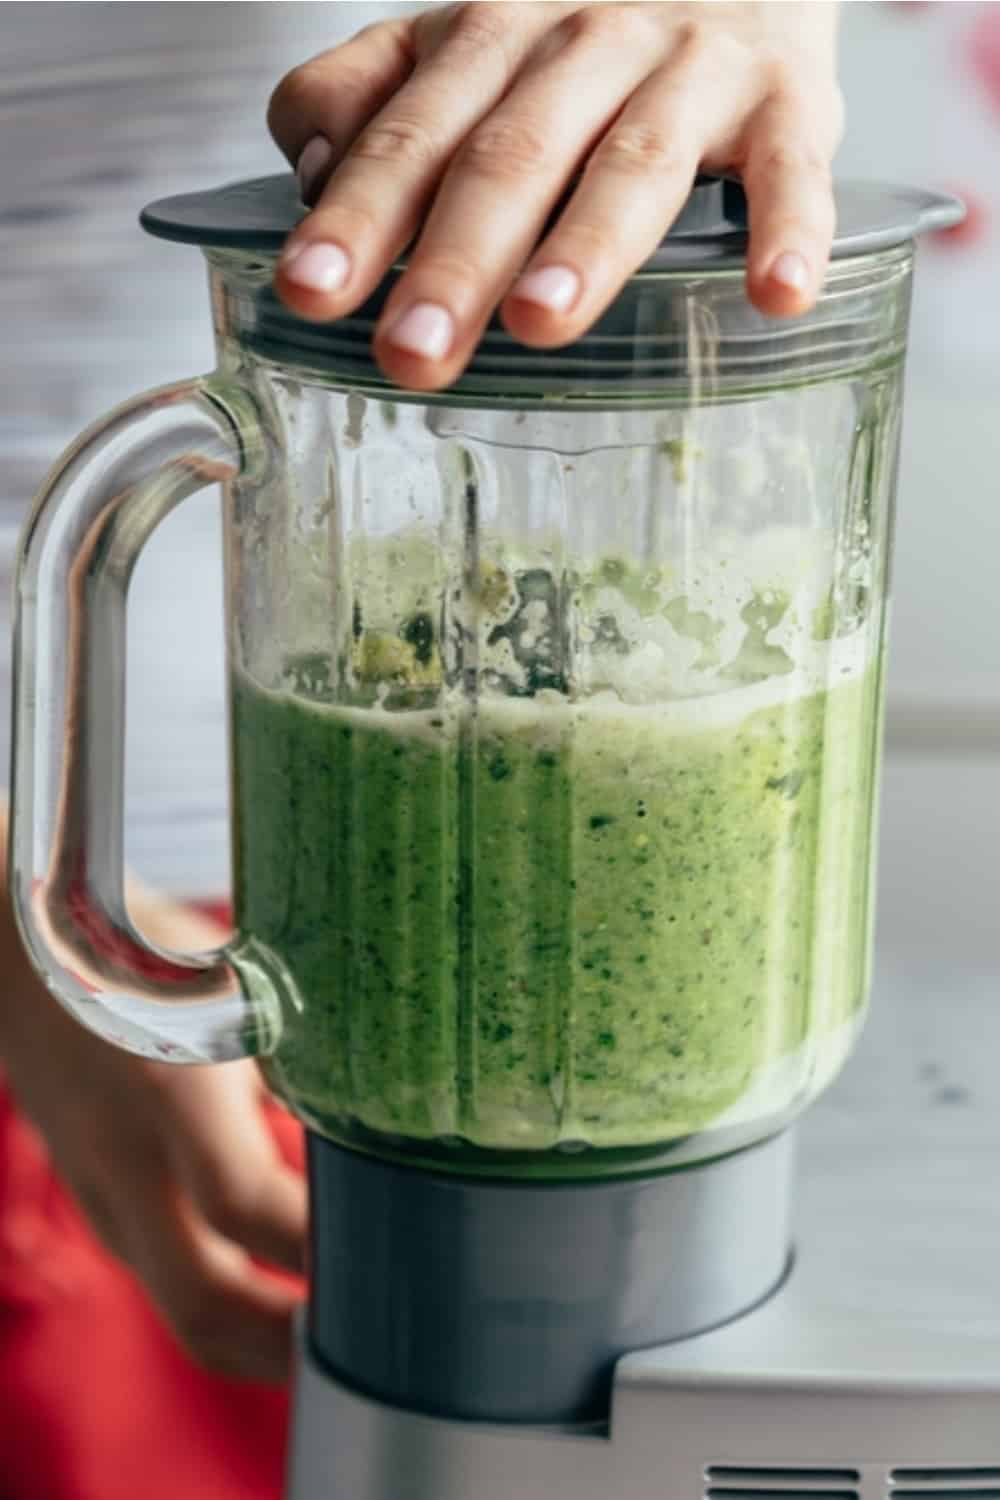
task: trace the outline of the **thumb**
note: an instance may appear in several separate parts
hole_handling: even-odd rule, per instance
[[[315,57],[287,74],[274,90],[269,103],[267,123],[274,140],[292,166],[299,170],[300,187],[310,203],[331,169],[362,130],[410,75],[415,61],[411,21],[401,17],[368,27],[346,42]],[[314,141],[325,144],[325,153],[310,164],[305,154]]]

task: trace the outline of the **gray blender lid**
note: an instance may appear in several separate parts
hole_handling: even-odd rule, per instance
[[[740,182],[723,178],[699,178],[674,226],[651,257],[580,339],[554,350],[530,348],[514,340],[494,313],[467,367],[447,391],[418,399],[530,406],[558,401],[593,406],[690,398],[692,338],[708,343],[697,352],[703,383],[710,368],[713,399],[735,398],[861,368],[900,354],[905,340],[905,297],[890,290],[908,279],[908,269],[877,267],[876,252],[903,246],[923,230],[957,223],[963,211],[957,200],[911,189],[845,182],[836,187],[839,222],[833,253],[842,263],[836,297],[786,324],[762,314],[743,296],[740,284],[703,291],[713,309],[709,328],[691,329],[688,281],[719,270],[736,279],[744,265],[747,241],[746,202]],[[316,323],[297,316],[278,298],[268,266],[305,212],[293,174],[281,174],[158,201],[143,212],[142,223],[152,234],[231,258],[219,271],[228,294],[225,317],[227,336],[267,362],[292,365],[358,390],[393,391],[393,401],[419,398],[390,382],[374,361],[371,338],[403,263],[391,267],[366,301],[343,318]]]
[[[275,255],[306,210],[300,199],[295,175],[284,173],[224,185],[215,189],[163,198],[144,208],[139,220],[151,235],[177,242]],[[910,241],[922,232],[951,226],[963,218],[964,206],[955,198],[905,186],[846,180],[835,183],[837,226],[831,254],[837,259],[873,253]],[[746,198],[738,180],[699,176],[679,217],[642,269],[646,271],[720,269],[738,266],[744,261],[747,242]]]

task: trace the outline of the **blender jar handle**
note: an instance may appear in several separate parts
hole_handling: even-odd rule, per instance
[[[251,477],[265,456],[265,444],[247,394],[218,378],[181,383],[131,400],[88,431],[67,451],[38,496],[21,542],[16,597],[10,888],[21,933],[33,962],[50,991],[89,1029],[139,1055],[182,1062],[229,1060],[272,1050],[280,1028],[280,1000],[272,959],[238,943],[200,954],[169,953],[145,941],[131,921],[126,906],[123,837],[125,667],[127,594],[133,566],[152,531],[180,500],[209,484]],[[183,579],[178,579],[178,608],[185,608]]]

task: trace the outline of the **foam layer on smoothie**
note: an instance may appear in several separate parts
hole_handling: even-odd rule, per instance
[[[555,691],[543,689],[527,698],[485,694],[473,700],[461,693],[443,694],[431,709],[390,709],[380,702],[371,707],[323,704],[291,693],[261,689],[247,681],[247,688],[277,700],[300,702],[305,712],[335,718],[355,728],[433,744],[456,737],[463,725],[481,734],[516,736],[528,740],[540,750],[557,742],[576,725],[589,737],[600,737],[626,744],[636,735],[652,734],[663,738],[737,729],[753,715],[766,710],[781,710],[794,701],[819,694],[862,677],[866,670],[865,640],[860,637],[834,643],[817,643],[798,650],[804,663],[785,676],[702,696],[631,702],[607,688],[581,700],[572,700]],[[631,674],[631,691],[641,699],[659,687],[655,676],[640,669]]]
[[[471,558],[430,528],[417,526],[393,537],[353,537],[325,567],[295,568],[296,592],[289,604],[290,623],[255,666],[257,677],[301,691],[301,683],[280,654],[295,640],[295,657],[330,658],[337,672],[331,695],[340,701],[400,700],[393,688],[421,689],[442,704],[469,664],[492,693],[527,697],[550,687],[575,700],[609,692],[616,701],[638,704],[728,694],[741,686],[773,681],[778,698],[788,694],[783,679],[795,673],[794,693],[827,686],[843,660],[856,667],[862,658],[871,565],[863,546],[851,547],[825,529],[773,525],[751,536],[720,531],[694,558],[647,566],[602,553],[569,566],[558,539],[537,538],[530,551],[501,534],[483,537]],[[831,641],[837,648],[838,663],[831,664]]]

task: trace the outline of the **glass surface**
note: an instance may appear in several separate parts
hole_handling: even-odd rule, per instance
[[[65,454],[36,502],[19,565],[12,893],[27,945],[45,982],[82,1023],[141,1055],[184,1061],[262,1056],[275,1089],[306,1123],[351,1146],[456,1171],[560,1177],[667,1169],[743,1147],[783,1127],[836,1074],[866,1006],[887,571],[911,257],[900,249],[833,267],[815,310],[791,322],[769,321],[747,304],[741,272],[639,274],[587,337],[549,358],[490,331],[469,372],[449,391],[419,398],[388,386],[370,363],[366,310],[328,328],[300,323],[274,301],[268,262],[236,252],[209,252],[219,368],[212,376],[140,397],[99,423]],[[216,953],[165,953],[146,945],[125,908],[121,831],[126,597],[135,560],[151,531],[187,493],[219,480],[224,487],[237,938]]]
[[[817,313],[825,352],[815,379],[798,357],[792,379],[774,380],[757,330],[759,386],[721,359],[720,305],[737,297],[738,277],[668,288],[687,307],[685,357],[656,402],[510,400],[401,400],[395,391],[342,391],[333,377],[267,361],[229,330],[237,304],[221,257],[215,285],[223,352],[266,413],[275,459],[267,479],[232,486],[228,528],[235,884],[239,932],[284,991],[281,1037],[267,1065],[272,1085],[302,1118],[337,1141],[452,1170],[560,1176],[667,1168],[737,1148],[780,1128],[834,1077],[855,1038],[867,998],[886,573],[900,398],[901,339],[910,262],[895,253],[863,290],[871,317],[888,331],[862,362],[846,337],[830,370],[831,328],[845,325],[835,282]],[[787,325],[770,324],[778,353]]]

